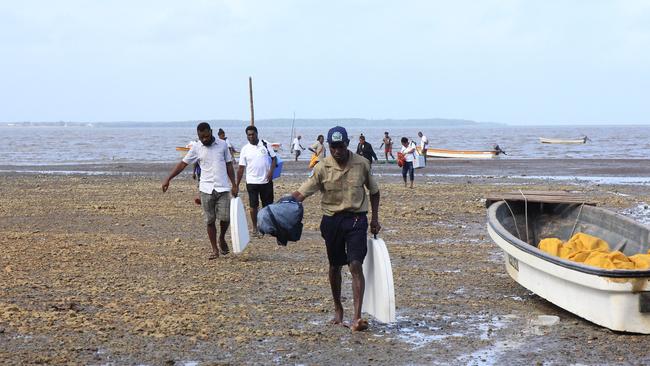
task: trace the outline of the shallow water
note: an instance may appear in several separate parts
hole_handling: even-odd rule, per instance
[[[417,140],[417,132],[422,131],[428,136],[431,148],[463,149],[468,150],[489,150],[496,143],[509,154],[501,158],[548,158],[552,159],[569,158],[650,158],[650,126],[563,126],[541,127],[503,126],[482,125],[467,127],[435,127],[425,124],[378,121],[366,121],[347,124],[352,146],[356,146],[358,135],[362,132],[374,147],[379,157],[383,157],[383,151],[379,148],[384,131],[389,131],[396,143],[402,136]],[[151,123],[151,127],[142,127],[142,123],[134,127],[126,124],[122,127],[94,125],[90,126],[0,126],[0,136],[4,142],[0,146],[0,154],[9,165],[40,165],[118,162],[166,162],[179,159],[175,147],[185,145],[196,138],[193,124],[188,123],[187,127]],[[283,143],[280,154],[286,160],[290,154],[291,124],[272,123],[272,127],[265,127],[263,121],[258,123],[260,137],[270,142]],[[303,135],[302,146],[307,147],[313,142],[318,134],[326,134],[329,125],[315,121],[297,121],[296,133]],[[246,141],[242,126],[233,122],[224,122],[223,126],[230,140],[238,150]],[[586,135],[592,140],[583,145],[558,145],[540,144],[539,137],[571,138]],[[304,151],[299,160],[309,160],[309,151]]]

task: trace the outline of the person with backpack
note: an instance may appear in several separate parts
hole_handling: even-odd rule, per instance
[[[273,172],[277,164],[277,155],[267,142],[258,138],[258,129],[254,126],[248,126],[245,130],[248,142],[246,145],[241,148],[239,159],[239,167],[237,172],[236,185],[238,188],[245,172],[246,172],[246,186],[248,193],[251,219],[253,228],[253,237],[260,237],[257,227],[257,214],[261,200],[262,208],[274,202],[273,183]]]
[[[402,167],[402,174],[404,182],[404,186],[407,187],[407,174],[409,175],[410,181],[410,188],[414,188],[414,171],[413,162],[415,159],[416,146],[414,142],[409,142],[409,139],[406,137],[402,137],[401,140],[402,147],[399,154],[404,156]],[[398,155],[398,159],[400,158]]]

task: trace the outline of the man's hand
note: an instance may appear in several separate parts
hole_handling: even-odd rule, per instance
[[[239,189],[238,186],[233,185],[232,189],[231,190],[231,194],[233,198],[239,197],[238,196]]]
[[[378,220],[373,219],[370,223],[370,230],[373,235],[374,235],[378,234],[381,229],[381,225],[379,224]]]
[[[267,174],[267,176],[266,177],[269,182],[271,182],[273,178],[273,170],[270,170]]]
[[[170,183],[170,181],[169,179],[165,179],[162,184],[162,189],[163,193],[167,191]]]

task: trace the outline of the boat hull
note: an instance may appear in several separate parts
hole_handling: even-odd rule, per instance
[[[540,137],[540,142],[546,144],[585,144],[586,142],[586,138],[574,139],[560,139],[546,138]]]
[[[632,271],[620,270],[610,271],[582,265],[548,255],[535,247],[518,239],[502,226],[497,219],[497,211],[504,202],[493,204],[488,211],[488,233],[495,243],[503,250],[506,269],[511,278],[524,287],[552,303],[589,321],[616,331],[650,334],[650,271]]]
[[[427,157],[436,158],[450,158],[473,159],[492,159],[497,157],[497,151],[483,151],[461,150],[434,149],[427,149],[426,153]]]

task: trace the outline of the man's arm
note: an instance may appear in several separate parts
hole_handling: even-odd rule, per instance
[[[181,160],[173,169],[170,173],[168,177],[163,181],[162,186],[162,192],[166,192],[169,186],[171,180],[183,171],[188,164]]]
[[[381,230],[381,226],[378,221],[379,211],[380,193],[379,191],[375,194],[370,194],[371,211],[372,209],[370,228],[372,234],[376,234]]]
[[[272,181],[272,179],[273,173],[277,165],[277,158],[275,155],[272,159],[270,170],[267,173],[267,179],[268,181]]]
[[[236,182],[237,187],[239,187],[241,180],[242,180],[245,168],[245,166],[241,165],[239,165],[237,173],[237,177]]]
[[[303,202],[304,201],[306,197],[303,196],[300,192],[296,191],[295,191],[291,194],[294,199],[295,199],[299,202]]]
[[[374,150],[370,144],[369,143],[368,147],[371,153],[371,155],[374,159],[376,162],[378,159]]]
[[[236,185],[234,169],[233,166],[232,161],[228,161],[227,163],[226,161],[226,166],[227,174],[230,180],[232,186],[231,191],[231,193],[233,197],[237,197],[238,195],[238,185]]]

